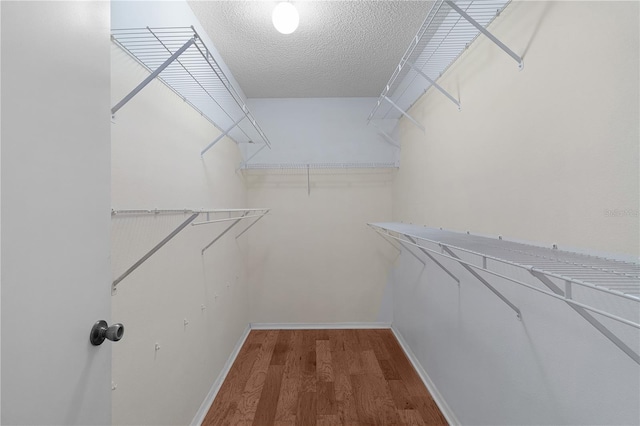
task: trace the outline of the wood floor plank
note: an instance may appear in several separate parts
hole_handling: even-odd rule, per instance
[[[399,418],[403,425],[414,426],[421,426],[426,425],[421,416],[419,412],[415,410],[398,410]]]
[[[293,332],[292,330],[279,330],[278,338],[276,342],[271,360],[271,365],[284,365],[288,354],[290,350],[290,343]]]
[[[318,415],[317,424],[317,426],[333,426],[340,425],[342,424],[338,416],[336,415]]]
[[[333,382],[334,378],[333,369],[331,359],[330,343],[329,340],[316,340],[316,365],[318,381],[329,382]]]
[[[381,368],[377,358],[373,350],[366,350],[361,353],[361,358],[363,367],[367,374],[371,374],[376,376],[384,380],[384,374]]]
[[[237,401],[240,397],[249,378],[254,363],[260,351],[261,344],[255,342],[250,333],[238,355],[219,391],[203,422],[203,426],[228,424],[237,407]]]
[[[393,399],[395,404],[396,408],[400,410],[411,410],[416,408],[413,402],[412,398],[403,382],[400,380],[388,380],[387,382]]]
[[[425,397],[412,397],[412,400],[416,409],[420,414],[425,424],[430,425],[448,425],[446,419],[433,400],[430,396]]]
[[[271,364],[268,369],[266,377],[256,411],[252,423],[255,426],[268,426],[273,424],[275,419],[277,404],[279,398],[284,366]]]
[[[349,369],[349,360],[347,352],[343,351],[332,352],[332,363],[334,370],[334,388],[337,410],[337,414],[340,421],[338,424],[347,425],[356,425],[358,421],[350,378]]]
[[[286,426],[339,425],[357,426],[374,425],[435,425],[446,424],[446,420],[431,397],[391,330],[252,330],[246,341],[202,424],[206,426],[231,425],[235,426],[264,425]]]
[[[317,423],[317,412],[316,407],[317,401],[316,397],[315,392],[305,392],[300,395],[299,402],[295,426],[315,426]]]
[[[280,390],[280,395],[277,403],[276,414],[276,423],[295,423],[295,421],[298,405],[298,400],[302,383],[302,375],[303,363],[306,353],[303,345],[302,330],[293,330],[289,343],[290,350],[287,356],[286,363],[284,368],[283,379]]]
[[[329,337],[330,344],[330,348],[331,352],[337,352],[345,350],[344,345],[344,330],[340,329],[337,330],[333,330]]]
[[[237,408],[230,423],[236,425],[245,424],[252,424],[266,377],[272,354],[278,335],[278,330],[269,330],[266,335],[260,351],[251,371],[250,376],[238,401]]]
[[[379,424],[388,425],[394,425],[399,424],[396,407],[392,400],[386,381],[382,378],[371,374],[351,375],[352,386],[358,419],[361,423],[377,425]]]
[[[328,382],[322,381],[317,383],[317,415],[333,415],[337,414],[337,409],[334,386],[334,382]]]
[[[379,364],[384,376],[386,380],[400,380],[400,376],[393,364],[389,359],[382,359],[384,360],[379,360]]]

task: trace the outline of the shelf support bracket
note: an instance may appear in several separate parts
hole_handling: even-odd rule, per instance
[[[201,250],[201,254],[202,254],[215,243],[230,230],[242,220],[249,212],[246,211],[239,217],[221,233],[212,241],[206,246]]]
[[[638,364],[640,364],[640,355],[633,350],[600,322],[591,314],[581,307],[568,302],[567,305],[575,311],[626,354]],[[530,273],[554,293],[567,299],[571,299],[570,291],[566,293],[563,291],[545,275],[535,270],[530,270]]]
[[[446,4],[454,10],[472,25],[488,38],[510,56],[518,63],[518,67],[521,71],[524,66],[522,58],[519,56],[508,47],[499,40],[485,28],[476,21],[452,1],[450,0],[445,0]]]
[[[162,64],[146,78],[135,88],[111,109],[112,116],[127,103],[146,86],[185,51],[192,45],[195,43],[195,38],[191,38],[179,49],[174,53]]]
[[[384,99],[388,102],[396,109],[406,117],[425,133],[426,131],[423,125],[421,124],[401,108],[388,97],[387,96],[383,96],[383,100]]]
[[[377,233],[387,242],[395,249],[401,254],[402,250],[397,248],[390,238],[389,235],[375,228],[371,228]],[[423,267],[427,264],[418,256],[411,250],[408,247],[408,246],[398,239],[397,242],[417,260],[421,263],[422,263]]]
[[[409,246],[401,241],[398,241],[400,245],[424,266],[426,266],[426,262],[424,261],[410,249],[409,250]]]
[[[236,236],[236,240],[237,239],[241,236],[257,223],[260,220],[270,211],[268,210],[266,211],[256,219],[248,226],[241,232]]]
[[[228,133],[236,127],[240,122],[246,118],[246,116],[244,116],[234,122],[233,125],[228,128],[222,133],[216,137],[213,141],[204,148],[200,153],[201,157],[211,148],[219,141],[224,137],[228,135]]]
[[[248,164],[250,160],[251,160],[258,155],[261,151],[267,147],[266,143],[265,145],[262,145],[257,151],[244,161],[240,163],[240,168],[242,168]]]
[[[196,212],[183,222],[173,231],[166,237],[148,252],[143,256],[121,275],[113,281],[112,286],[112,294],[115,290],[117,285],[125,278],[141,265],[180,232],[198,217],[200,213]]]
[[[478,280],[483,284],[512,309],[516,312],[518,319],[521,319],[521,313],[519,309],[496,289],[483,278],[474,270],[469,266],[465,263],[459,262],[459,264]],[[441,245],[442,249],[446,252],[452,257],[456,259],[461,260],[450,248],[444,245]]]
[[[400,149],[400,144],[392,137],[373,121],[370,121],[373,125],[383,137],[384,140],[388,143],[396,148]]]
[[[410,236],[405,234],[405,237],[409,239],[416,247],[439,267],[446,273],[455,281],[459,284],[460,284],[460,280],[444,266],[436,259],[424,249],[418,245],[416,240]]]
[[[415,71],[425,79],[434,87],[443,94],[455,104],[457,105],[459,112],[461,109],[461,105],[459,101],[432,79],[424,73],[421,69],[417,67],[413,64],[407,62],[408,65]]]

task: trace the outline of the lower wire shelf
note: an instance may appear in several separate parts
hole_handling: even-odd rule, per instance
[[[640,264],[510,241],[500,238],[492,238],[402,223],[369,223],[370,227],[384,237],[398,242],[413,255],[417,256],[407,247],[416,247],[459,283],[459,279],[436,258],[445,258],[457,262],[490,290],[521,317],[518,307],[498,291],[495,287],[478,273],[482,272],[503,279],[564,302],[636,362],[640,365],[640,355],[597,319],[594,314],[603,316],[639,330],[640,294]],[[598,306],[579,300],[584,290],[624,300],[634,305],[634,313],[629,319],[611,309],[611,304]],[[526,282],[516,270],[526,271],[532,282]],[[535,286],[535,281],[543,286]]]

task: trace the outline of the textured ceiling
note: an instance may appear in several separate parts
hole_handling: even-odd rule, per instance
[[[248,98],[341,97],[375,97],[379,95],[426,16],[432,1],[368,1],[293,1],[300,14],[300,27],[291,35],[282,35],[276,31],[271,21],[271,13],[277,2],[273,1],[189,1],[190,5]]]

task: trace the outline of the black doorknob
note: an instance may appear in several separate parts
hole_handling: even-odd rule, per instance
[[[90,334],[90,340],[91,344],[96,346],[100,345],[107,339],[115,342],[121,340],[124,334],[124,327],[122,324],[118,323],[108,326],[106,321],[100,320],[95,323],[92,328]]]

